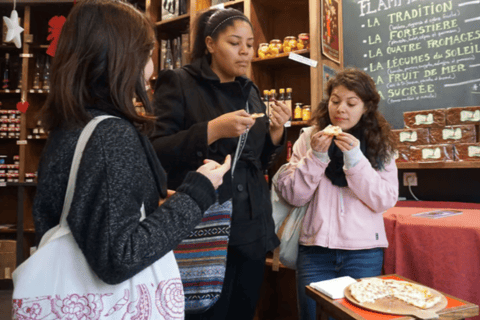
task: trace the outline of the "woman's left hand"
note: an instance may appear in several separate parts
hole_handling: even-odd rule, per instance
[[[292,111],[284,102],[276,100],[274,100],[274,102],[271,106],[270,117],[271,123],[271,127],[278,130],[281,129],[283,130],[284,124],[290,119],[292,115]]]
[[[344,132],[342,132],[334,139],[334,143],[338,146],[341,151],[344,152],[348,151],[354,148],[359,145],[359,140],[352,135],[348,133]]]

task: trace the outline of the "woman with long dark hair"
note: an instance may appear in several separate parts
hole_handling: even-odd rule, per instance
[[[196,22],[193,36],[192,63],[179,69],[162,71],[158,77],[155,92],[155,107],[158,118],[156,135],[151,139],[157,153],[169,176],[169,188],[175,189],[188,171],[202,163],[207,157],[215,160],[224,159],[226,155],[234,155],[241,135],[247,132],[244,148],[234,171],[234,179],[229,171],[218,191],[220,203],[231,198],[233,202],[232,222],[227,255],[227,265],[224,285],[219,301],[202,315],[187,315],[187,319],[252,319],[259,296],[259,292],[263,277],[266,253],[280,244],[274,230],[268,185],[262,172],[270,166],[285,143],[284,125],[291,115],[289,108],[282,102],[277,101],[273,106],[270,119],[266,116],[254,119],[253,113],[267,113],[258,89],[245,75],[254,54],[254,42],[252,25],[243,13],[234,9],[221,10],[210,10],[200,14]]]
[[[39,164],[38,184],[33,206],[33,215],[38,241],[49,230],[59,224],[76,145],[82,130],[94,118],[100,116],[115,116],[99,123],[87,143],[80,162],[67,223],[73,237],[90,268],[104,284],[115,285],[124,282],[158,261],[167,269],[178,275],[174,280],[181,287],[178,269],[172,251],[193,229],[200,222],[204,211],[215,202],[215,190],[221,183],[223,175],[229,168],[229,162],[221,166],[213,161],[188,173],[177,189],[176,193],[159,206],[159,200],[167,198],[166,175],[146,135],[153,130],[155,119],[144,88],[153,71],[151,55],[155,42],[155,31],[146,16],[128,3],[108,0],[85,0],[77,3],[71,11],[63,27],[52,66],[51,89],[40,116],[43,125],[50,133]],[[134,96],[143,103],[147,115],[137,115],[133,102]],[[154,279],[144,287],[151,299],[155,299]],[[174,299],[173,295],[178,294],[182,303],[184,298],[182,289],[160,299]],[[92,310],[101,309],[97,301],[86,300]],[[144,312],[152,314],[152,304],[142,306]],[[179,308],[178,319],[183,318],[183,308]],[[126,293],[125,299],[133,298],[136,293],[132,291],[130,296]],[[105,305],[104,316],[113,305]],[[161,259],[167,255],[172,257],[167,260]]]
[[[395,205],[398,197],[398,179],[394,156],[394,144],[390,126],[378,109],[380,98],[372,78],[364,72],[356,69],[345,69],[327,82],[327,98],[321,102],[312,117],[313,126],[305,128],[294,145],[292,157],[285,171],[279,174],[276,188],[278,193],[291,204],[295,206],[308,205],[300,234],[296,276],[300,320],[315,320],[315,302],[305,295],[305,286],[315,282],[345,276],[356,278],[377,276],[381,274],[383,259],[383,248],[388,247],[382,213]],[[340,127],[343,132],[336,136],[326,133],[330,130],[323,130],[330,125]]]

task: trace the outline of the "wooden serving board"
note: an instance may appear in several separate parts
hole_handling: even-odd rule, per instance
[[[387,314],[406,315],[412,315],[421,319],[432,319],[439,318],[439,316],[436,312],[445,308],[448,304],[446,297],[442,294],[435,290],[428,288],[434,296],[441,296],[441,300],[437,304],[430,308],[426,309],[422,309],[409,304],[399,299],[391,297],[382,298],[377,300],[373,303],[369,302],[360,303],[350,294],[350,285],[345,288],[344,294],[346,299],[357,306],[374,311]],[[417,286],[427,289],[426,287],[419,285]]]

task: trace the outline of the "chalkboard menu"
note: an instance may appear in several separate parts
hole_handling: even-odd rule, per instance
[[[343,0],[344,60],[346,67],[353,66],[364,70],[372,76],[382,97],[380,110],[395,128],[403,128],[403,112],[410,111],[465,106],[480,106],[480,1],[476,0],[425,1],[421,0]]]

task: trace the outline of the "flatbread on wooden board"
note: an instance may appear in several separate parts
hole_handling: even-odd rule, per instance
[[[386,280],[375,278],[371,278],[367,279],[364,279],[350,286],[350,293],[359,303],[368,302],[374,303],[378,299],[389,297],[399,299],[409,304],[422,309],[427,309],[432,307],[441,300],[441,296],[433,295],[428,288],[404,281],[390,280]]]

